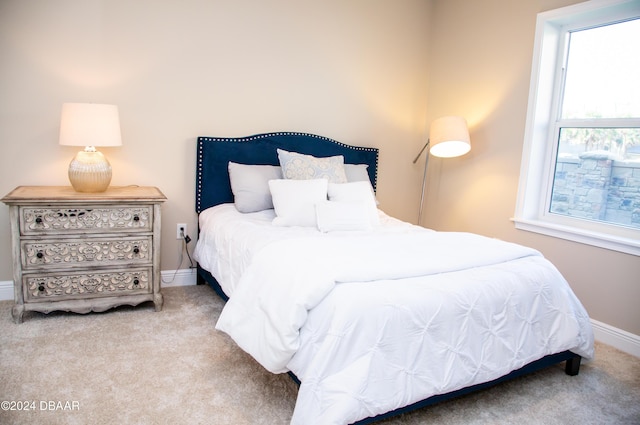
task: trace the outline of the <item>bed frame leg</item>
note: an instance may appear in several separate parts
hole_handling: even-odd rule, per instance
[[[196,273],[196,285],[202,285],[206,283],[206,281],[200,272],[200,268],[201,267],[197,266]]]
[[[581,361],[581,356],[576,356],[566,360],[565,373],[570,376],[575,376],[579,374],[580,365]]]

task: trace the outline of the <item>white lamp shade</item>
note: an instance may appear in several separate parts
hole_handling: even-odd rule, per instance
[[[122,145],[118,108],[116,105],[84,103],[63,103],[62,110],[59,143],[60,145],[77,146],[118,146]]]
[[[430,153],[435,156],[440,157],[454,157],[462,155],[470,151],[470,138],[466,121],[463,117],[455,116],[447,116],[436,119],[431,123],[429,136],[430,142]]]

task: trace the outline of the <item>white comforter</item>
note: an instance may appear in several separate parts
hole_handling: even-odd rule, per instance
[[[521,246],[470,234],[433,232],[382,216],[385,226],[373,232],[343,232],[325,235],[309,229],[281,230],[269,225],[268,212],[249,217],[234,213],[228,206],[219,206],[210,214],[224,222],[216,237],[207,234],[205,225],[196,252],[201,265],[207,240],[215,251],[243,261],[216,261],[218,276],[237,276],[217,325],[266,368],[274,372],[292,371],[302,380],[292,424],[341,424],[380,414],[425,398],[494,379],[543,356],[568,349],[589,359],[593,354],[593,338],[587,314],[557,270],[536,251]],[[227,235],[240,232],[240,245],[221,246]],[[248,243],[255,236],[256,244]]]

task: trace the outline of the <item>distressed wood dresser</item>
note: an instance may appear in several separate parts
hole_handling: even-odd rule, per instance
[[[78,193],[69,186],[19,186],[1,200],[10,207],[15,304],[11,313],[15,322],[21,324],[25,310],[47,313],[58,310],[86,313],[93,311],[103,311],[119,305],[135,305],[147,301],[153,301],[156,311],[162,310],[163,298],[161,292],[160,268],[161,203],[167,199],[157,188],[136,186],[109,187],[104,193]]]

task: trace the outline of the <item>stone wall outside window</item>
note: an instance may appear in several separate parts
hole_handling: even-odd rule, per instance
[[[640,162],[614,160],[607,152],[587,152],[576,158],[558,158],[556,166],[555,177],[550,212],[573,217],[607,222],[636,228],[640,228]]]

